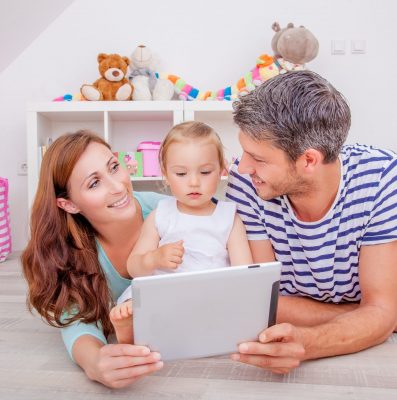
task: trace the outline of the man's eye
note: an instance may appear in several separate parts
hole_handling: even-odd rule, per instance
[[[96,179],[89,184],[89,189],[91,189],[97,187],[98,183],[99,185],[99,181],[100,180]]]
[[[183,172],[177,172],[176,175],[180,177],[184,176],[187,174]]]

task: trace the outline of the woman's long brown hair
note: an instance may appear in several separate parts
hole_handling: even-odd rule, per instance
[[[51,145],[43,157],[37,191],[31,213],[30,230],[30,240],[21,257],[24,275],[28,285],[27,303],[30,311],[34,308],[48,324],[57,327],[65,327],[76,321],[87,323],[100,322],[106,337],[113,330],[109,317],[109,308],[112,302],[110,291],[104,274],[98,260],[94,227],[80,214],[70,214],[57,206],[57,197],[68,198],[68,181],[76,163],[91,142],[100,143],[110,148],[108,144],[99,137],[88,131],[80,131],[61,136]],[[66,319],[64,312],[68,313]]]

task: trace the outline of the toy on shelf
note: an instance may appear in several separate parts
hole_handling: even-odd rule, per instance
[[[122,101],[131,99],[133,88],[126,77],[129,63],[129,59],[116,54],[108,54],[100,53],[97,58],[99,64],[98,67],[101,77],[91,85],[84,84],[81,88],[81,93],[86,100],[97,101],[101,100],[110,101],[115,100]]]
[[[158,76],[169,80],[174,84],[175,92],[177,93],[180,100],[234,100],[240,95],[245,94],[252,90],[266,80],[279,74],[277,66],[274,62],[273,58],[266,54],[262,54],[257,60],[257,65],[241,78],[234,85],[214,91],[202,91],[187,83],[181,77],[174,75],[161,74]]]
[[[306,28],[304,26],[294,27],[294,23],[288,23],[286,28],[281,29],[278,23],[274,21],[272,28],[276,33],[273,38],[272,43],[272,48],[276,58],[282,57],[292,63],[304,65],[304,64],[313,60],[318,55],[319,47],[319,43],[315,36]]]
[[[256,66],[247,73],[233,85],[214,91],[205,91],[197,89],[177,75],[159,74],[160,77],[170,80],[174,85],[175,90],[180,100],[234,100],[240,95],[244,95],[265,81],[276,75],[290,71],[305,69],[305,63],[309,62],[317,56],[319,47],[318,41],[315,37],[309,30],[302,26],[296,27],[290,22],[285,29],[281,29],[279,24],[276,22],[272,24],[272,29],[276,32],[272,40],[272,46],[274,53],[273,57],[266,54],[261,55],[257,60]]]
[[[155,70],[158,64],[157,60],[153,55],[150,49],[143,45],[139,45],[131,55],[129,68],[130,72],[128,78],[134,88],[132,99],[135,100],[171,100],[174,94],[174,88],[172,83],[166,79],[161,79],[156,75]]]
[[[281,29],[279,23],[273,22],[272,29],[276,32],[273,38],[271,44],[274,54],[274,58],[281,74],[290,71],[306,69],[304,64],[312,60],[317,56],[319,48],[318,40],[315,37],[309,30],[302,26],[295,28],[293,23],[288,23],[285,28]]]
[[[128,152],[120,151],[114,153],[118,160],[121,165],[129,172],[130,176],[137,177],[143,177],[143,172],[142,153],[138,152]]]
[[[81,94],[82,93],[78,93],[74,95],[70,94],[66,94],[62,96],[56,98],[51,101],[57,102],[68,101],[80,101],[84,100],[84,99]]]
[[[137,150],[138,152],[142,152],[143,162],[143,176],[148,177],[153,177],[162,176],[158,159],[161,142],[143,141],[138,145]]]
[[[81,89],[83,99],[92,100],[140,100],[171,100],[175,92],[180,100],[236,100],[238,96],[246,94],[265,81],[277,75],[292,71],[305,69],[305,64],[317,56],[319,48],[319,42],[312,33],[303,26],[295,27],[293,23],[288,23],[285,28],[281,28],[278,22],[274,22],[271,27],[275,33],[272,39],[271,46],[273,50],[273,56],[266,54],[259,56],[254,67],[249,71],[234,84],[214,91],[208,90],[200,90],[187,82],[178,75],[155,72],[157,61],[149,48],[143,45],[138,46],[131,55],[131,60],[116,54],[107,55],[102,53],[98,55],[99,68],[102,78],[98,79],[93,85],[83,85]],[[79,100],[68,94],[53,100],[62,101]],[[128,66],[130,71],[127,81],[126,77]]]

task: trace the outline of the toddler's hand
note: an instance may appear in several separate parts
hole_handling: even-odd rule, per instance
[[[176,269],[182,262],[184,252],[183,241],[184,240],[180,240],[180,241],[163,245],[159,247],[156,251],[156,260],[157,268],[161,268]]]

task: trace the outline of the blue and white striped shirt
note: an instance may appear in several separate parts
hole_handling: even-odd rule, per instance
[[[287,197],[283,196],[266,201],[258,197],[248,175],[240,175],[237,171],[238,161],[234,164],[230,173],[226,197],[237,203],[238,212],[245,225],[249,240],[270,240],[277,258],[282,264],[282,273],[280,285],[280,294],[300,295],[327,302],[340,302],[359,301],[361,297],[359,282],[359,253],[361,246],[385,243],[397,240],[397,155],[391,151],[376,149],[370,146],[356,145],[344,145],[340,155],[340,159],[343,170],[337,196],[331,208],[321,220],[314,222],[302,222],[297,219]]]

